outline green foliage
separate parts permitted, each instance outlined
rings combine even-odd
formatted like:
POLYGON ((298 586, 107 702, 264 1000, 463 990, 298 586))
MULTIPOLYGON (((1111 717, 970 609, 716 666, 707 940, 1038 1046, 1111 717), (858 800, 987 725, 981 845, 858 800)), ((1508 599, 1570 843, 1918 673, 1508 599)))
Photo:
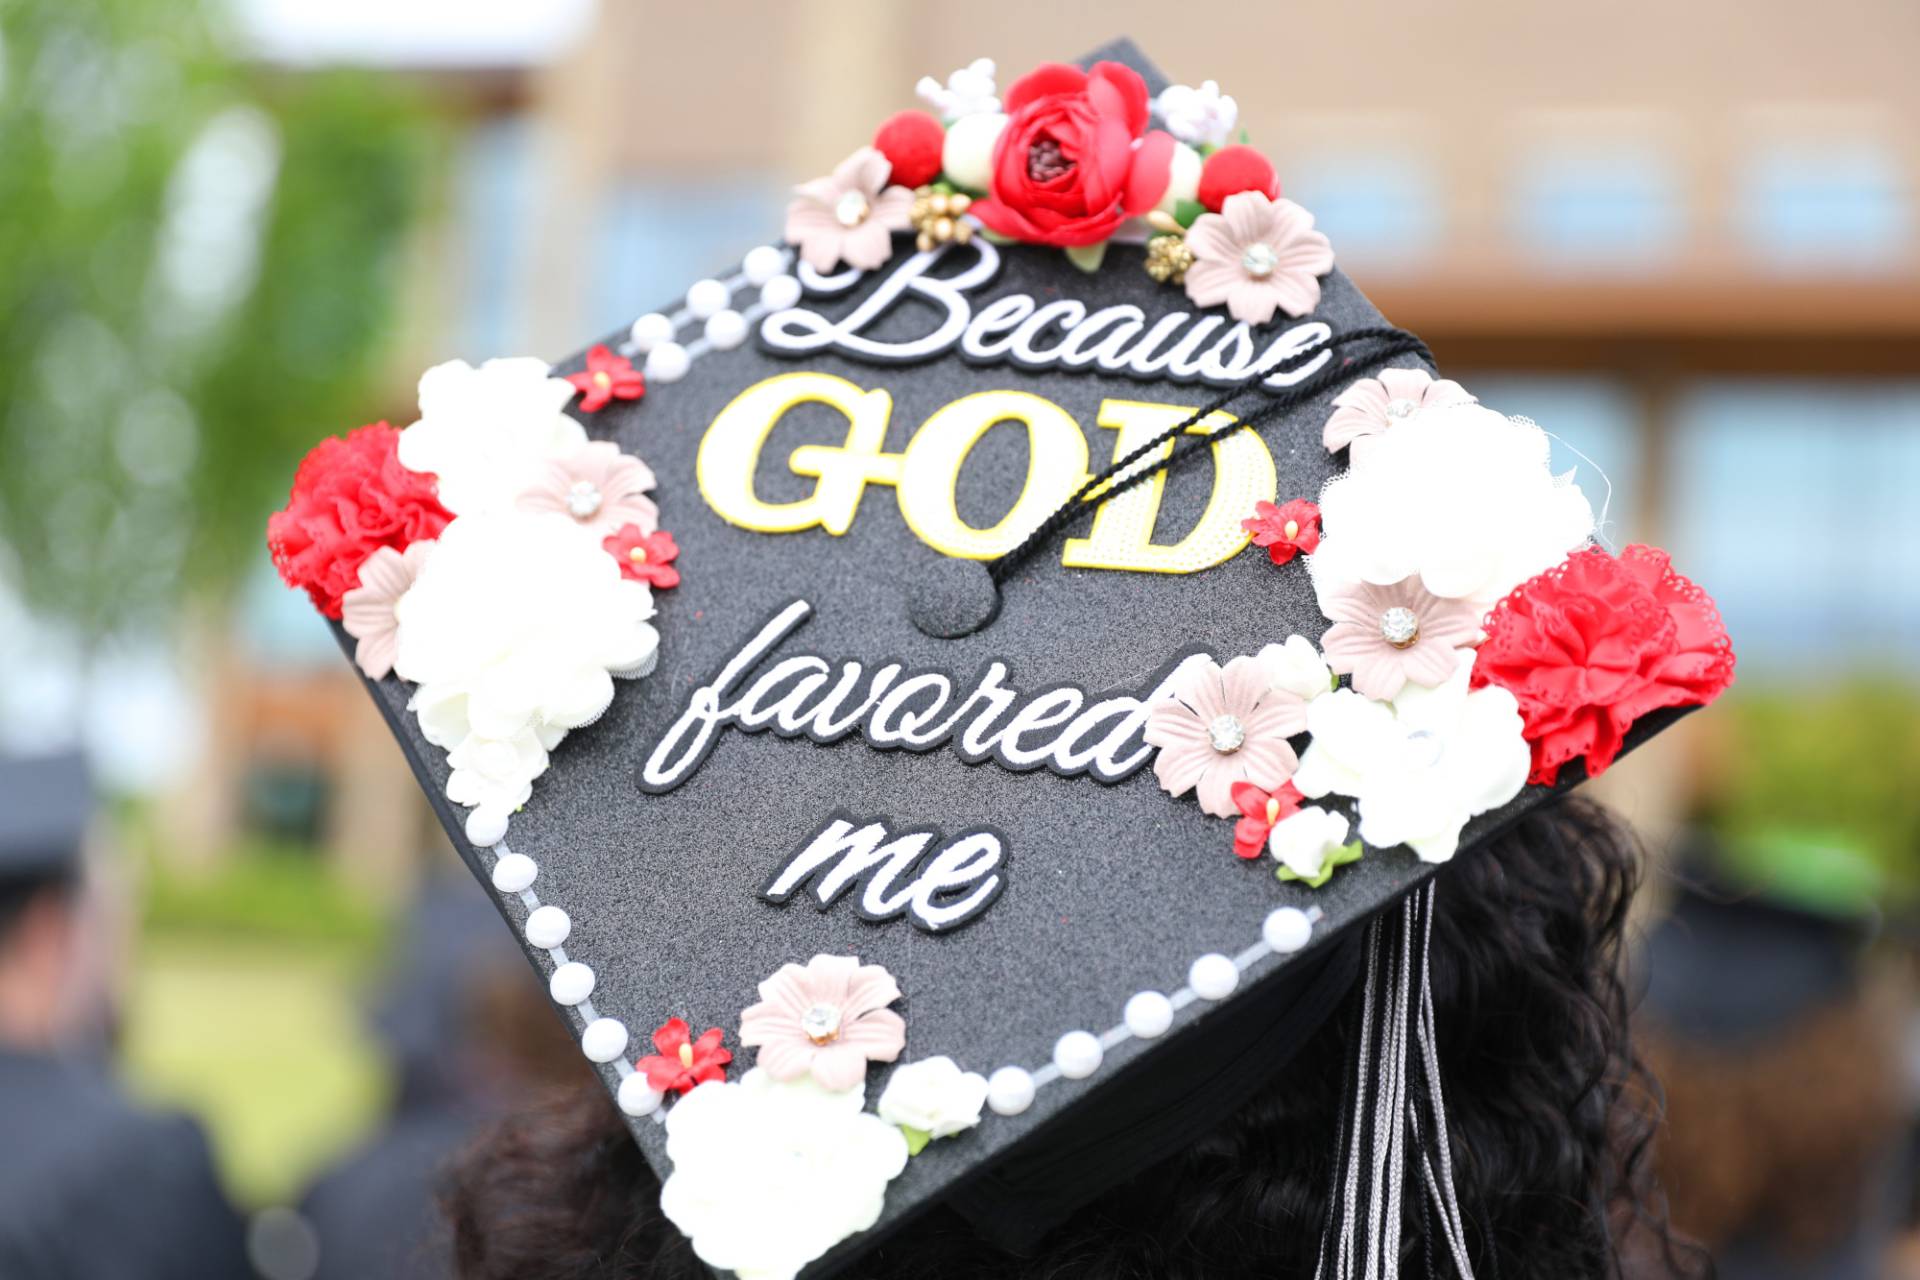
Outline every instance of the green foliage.
POLYGON ((204 874, 178 869, 173 859, 155 859, 147 870, 144 928, 148 936, 199 937, 222 942, 250 939, 335 945, 355 954, 374 955, 386 937, 387 919, 381 911, 343 884, 320 855, 312 851, 261 845, 233 851, 218 867, 204 874))
POLYGON ((1723 837, 1732 857, 1775 867, 1790 863, 1809 878, 1809 891, 1857 897, 1869 875, 1859 864, 1875 867, 1895 895, 1910 902, 1920 897, 1920 716, 1920 691, 1889 678, 1811 690, 1742 690, 1716 709, 1727 748, 1725 775, 1718 780, 1710 821, 1723 837))
POLYGON ((388 84, 335 72, 263 77, 233 63, 208 23, 210 0, 27 0, 5 8, 0 97, 0 459, 0 577, 39 611, 95 637, 164 614, 192 587, 222 588, 259 555, 262 519, 282 495, 302 449, 320 434, 356 424, 351 407, 370 398, 380 342, 391 321, 395 258, 438 149, 426 116, 388 84))

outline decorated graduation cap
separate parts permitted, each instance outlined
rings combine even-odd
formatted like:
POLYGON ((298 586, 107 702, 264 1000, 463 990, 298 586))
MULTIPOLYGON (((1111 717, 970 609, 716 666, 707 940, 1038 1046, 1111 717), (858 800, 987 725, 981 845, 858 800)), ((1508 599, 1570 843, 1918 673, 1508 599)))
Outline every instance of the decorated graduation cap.
MULTIPOLYGON (((1419 338, 1391 327, 1335 265, 1336 249, 1235 126, 1235 104, 1215 88, 1171 87, 1127 44, 1002 80, 985 60, 920 88, 929 106, 882 121, 830 174, 797 187, 781 235, 571 361, 452 362, 426 372, 415 424, 366 426, 313 451, 269 534, 281 573, 334 619, 422 785, 543 977, 664 1183, 662 1208, 705 1262, 748 1278, 824 1275, 941 1201, 1015 1247, 1250 1095, 1360 982, 1368 985, 1364 1064, 1380 1081, 1337 1126, 1352 1168, 1427 1126, 1420 1181, 1450 1242, 1463 1238, 1449 1183, 1422 968, 1433 871, 1731 681, 1733 656, 1711 603, 1654 549, 1599 547, 1589 498, 1549 468, 1548 436, 1437 375, 1419 338)), ((1375 1178, 1346 1191, 1397 1205, 1400 1190, 1375 1178)))

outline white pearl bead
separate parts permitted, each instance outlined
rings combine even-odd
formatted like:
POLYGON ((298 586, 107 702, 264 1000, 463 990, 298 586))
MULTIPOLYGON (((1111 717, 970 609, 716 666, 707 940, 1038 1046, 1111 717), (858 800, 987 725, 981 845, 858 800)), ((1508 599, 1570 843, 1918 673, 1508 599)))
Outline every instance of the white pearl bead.
POLYGON ((728 309, 717 313, 708 320, 705 327, 705 336, 716 350, 728 350, 738 347, 748 337, 748 326, 740 312, 728 309))
POLYGON ((623 1113, 633 1117, 647 1116, 659 1109, 664 1097, 648 1085, 645 1075, 637 1071, 622 1080, 617 1091, 617 1103, 623 1113))
POLYGON ((1171 1026, 1174 1010, 1168 997, 1158 991, 1141 991, 1130 998, 1125 1005, 1123 1018, 1126 1026, 1134 1036, 1144 1039, 1152 1039, 1164 1034, 1171 1026))
POLYGON ((1262 937, 1276 953, 1286 954, 1299 951, 1311 941, 1313 927, 1312 922, 1304 911, 1294 907, 1281 907, 1270 913, 1263 922, 1262 937))
POLYGON ((1077 1029, 1064 1035, 1057 1041, 1053 1054, 1053 1061, 1063 1077, 1070 1079, 1082 1079, 1094 1073, 1100 1067, 1104 1052, 1099 1041, 1092 1033, 1077 1029))
POLYGON ((987 1103, 990 1109, 1000 1116, 1015 1116, 1031 1107, 1035 1094, 1035 1084, 1030 1072, 1016 1066, 1008 1066, 995 1070, 989 1078, 987 1103))
POLYGON ((761 288, 760 297, 761 304, 771 311, 781 311, 797 305, 802 297, 802 286, 794 275, 781 274, 772 278, 761 288))
POLYGON ((530 912, 525 925, 525 936, 532 945, 544 949, 550 949, 563 945, 570 933, 571 923, 566 911, 551 905, 543 905, 530 912))
POLYGON ((656 312, 643 315, 634 321, 630 329, 630 336, 640 352, 645 353, 661 343, 669 341, 674 337, 674 327, 668 315, 656 312))
POLYGON ((522 854, 510 852, 501 856, 495 863, 491 875, 493 886, 500 892, 506 894, 518 894, 531 887, 537 877, 537 866, 531 858, 522 854))
POLYGON ((510 815, 506 810, 490 807, 480 807, 470 812, 464 824, 465 834, 469 843, 476 848, 491 848, 505 839, 509 825, 510 815))
POLYGON ((785 269, 787 258, 786 252, 775 245, 762 245, 748 252, 743 261, 743 272, 749 284, 757 288, 762 286, 785 269))
POLYGON ((587 1025, 583 1032, 581 1040, 582 1050, 588 1059, 597 1063, 611 1062, 623 1054, 629 1042, 629 1033, 624 1024, 614 1018, 597 1018, 587 1025))
POLYGON ((551 976, 549 984, 550 994, 555 1003, 569 1007, 577 1006, 589 998, 595 988, 596 976, 590 967, 580 962, 571 961, 556 968, 551 976))
POLYGON ((655 347, 647 355, 643 369, 644 377, 650 381, 662 383, 671 383, 685 376, 690 367, 691 360, 684 346, 675 342, 666 342, 655 347))
POLYGON ((1188 981, 1195 994, 1206 1000, 1220 1000, 1232 993, 1238 983, 1239 973, 1232 959, 1220 953, 1211 953, 1198 958, 1190 967, 1188 981))
POLYGON ((686 297, 688 309, 696 319, 707 319, 726 308, 730 301, 730 291, 722 281, 710 278, 698 281, 689 288, 686 297))

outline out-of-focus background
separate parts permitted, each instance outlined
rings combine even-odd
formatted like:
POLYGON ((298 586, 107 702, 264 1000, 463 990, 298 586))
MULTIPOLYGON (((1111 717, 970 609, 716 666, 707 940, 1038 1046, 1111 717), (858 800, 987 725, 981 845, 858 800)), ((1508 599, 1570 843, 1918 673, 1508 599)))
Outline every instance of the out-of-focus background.
POLYGON ((1667 867, 1646 903, 1646 1034, 1676 1103, 1663 1154, 1675 1215, 1747 1275, 1919 1275, 1910 1171, 1920 1026, 1908 981, 1920 884, 1920 75, 1920 9, 1907 0, 1458 4, 1208 5, 769 0, 713 5, 574 0, 16 0, 0 8, 0 747, 20 753, 83 745, 109 795, 111 861, 136 910, 117 1056, 132 1091, 203 1120, 228 1194, 253 1212, 256 1260, 275 1279, 313 1276, 320 1221, 406 1192, 472 1125, 535 1082, 567 1079, 535 987, 441 839, 383 727, 308 601, 277 584, 262 534, 307 446, 366 420, 410 421, 416 372, 441 358, 564 353, 633 319, 776 233, 788 185, 825 170, 912 97, 913 82, 991 55, 1003 78, 1128 33, 1178 82, 1220 81, 1292 197, 1314 210, 1351 276, 1487 404, 1541 421, 1606 512, 1612 542, 1657 541, 1716 595, 1740 654, 1740 683, 1715 714, 1690 720, 1603 780, 1667 867), (433 1073, 448 1044, 487 1068, 450 1083, 433 1073))

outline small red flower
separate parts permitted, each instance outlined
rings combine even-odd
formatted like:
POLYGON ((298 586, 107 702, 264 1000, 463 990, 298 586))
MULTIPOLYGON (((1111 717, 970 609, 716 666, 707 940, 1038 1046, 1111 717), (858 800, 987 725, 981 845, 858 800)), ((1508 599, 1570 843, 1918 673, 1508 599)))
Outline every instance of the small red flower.
POLYGON ((676 586, 680 580, 680 573, 669 563, 678 557, 679 551, 671 534, 664 530, 651 533, 643 532, 637 525, 629 523, 603 540, 603 547, 616 559, 625 578, 648 583, 652 587, 664 589, 676 586))
POLYGON ((671 1092, 684 1094, 701 1084, 723 1080, 733 1054, 722 1046, 723 1032, 719 1027, 711 1028, 693 1040, 688 1023, 675 1016, 653 1032, 652 1041, 659 1053, 641 1058, 635 1068, 644 1075, 650 1088, 663 1095, 671 1092))
POLYGON ((1320 510, 1317 504, 1305 499, 1295 499, 1277 507, 1268 501, 1257 502, 1255 516, 1242 520, 1242 528, 1251 533, 1254 546, 1266 548, 1273 563, 1283 566, 1301 552, 1310 554, 1316 550, 1321 537, 1320 510))
POLYGON ((305 590, 324 617, 342 617, 342 596, 359 585, 360 567, 382 545, 402 553, 414 541, 436 538, 454 516, 438 501, 436 477, 404 468, 396 456, 400 432, 383 421, 322 441, 307 454, 296 473, 287 507, 268 518, 267 539, 274 564, 287 585, 305 590))
POLYGON ((1197 198, 1206 209, 1216 213, 1221 212, 1226 199, 1232 195, 1247 191, 1257 191, 1272 200, 1280 197, 1280 185, 1273 165, 1263 154, 1251 147, 1235 144, 1215 151, 1205 159, 1198 186, 1197 198))
POLYGON ((1601 774, 1616 758, 1633 723, 1656 709, 1710 703, 1732 682, 1736 659, 1713 601, 1691 582, 1673 571, 1665 551, 1630 545, 1619 558, 1595 548, 1573 553, 1561 565, 1525 583, 1498 604, 1483 623, 1489 637, 1478 650, 1471 679, 1474 688, 1497 684, 1516 696, 1533 759, 1531 782, 1553 784, 1563 763, 1583 757, 1589 778, 1601 774))
POLYGON ((941 173, 945 130, 938 120, 923 111, 904 110, 889 118, 877 130, 872 145, 887 158, 891 165, 890 182, 912 188, 931 182, 941 173))
POLYGON ((581 395, 580 409, 585 412, 597 412, 613 399, 632 400, 640 398, 645 392, 644 378, 628 358, 614 354, 605 344, 595 344, 586 354, 586 369, 569 375, 565 378, 581 395))
POLYGON ((1270 793, 1248 782, 1235 783, 1231 791, 1232 799, 1243 815, 1235 825, 1234 851, 1241 859, 1251 859, 1259 857, 1274 826, 1298 812, 1304 800, 1302 793, 1289 780, 1270 793))

